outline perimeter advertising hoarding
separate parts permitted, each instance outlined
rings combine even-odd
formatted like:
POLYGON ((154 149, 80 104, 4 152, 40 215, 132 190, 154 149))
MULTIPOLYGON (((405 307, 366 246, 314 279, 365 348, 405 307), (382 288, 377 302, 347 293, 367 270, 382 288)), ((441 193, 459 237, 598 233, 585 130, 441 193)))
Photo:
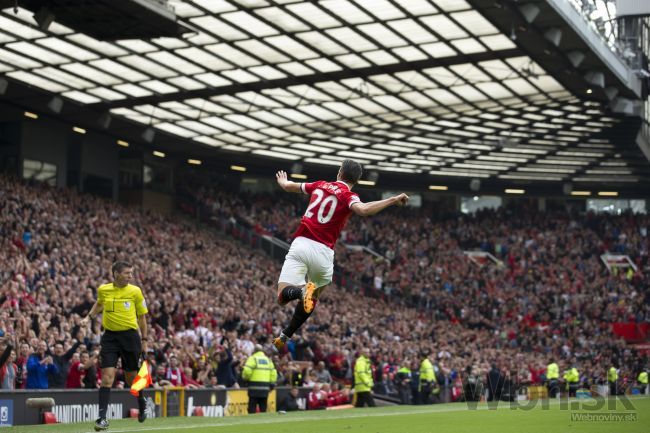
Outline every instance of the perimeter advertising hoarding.
MULTIPOLYGON (((26 403, 28 399, 50 397, 55 400, 55 405, 51 411, 56 414, 58 422, 67 423, 94 421, 98 416, 98 390, 26 390, 6 391, 2 390, 0 394, 0 425, 10 425, 3 422, 3 407, 7 419, 14 425, 40 424, 42 420, 41 410, 27 407, 26 403)), ((111 395, 111 403, 108 409, 108 415, 110 419, 118 419, 128 417, 131 408, 137 408, 137 400, 126 390, 112 390, 111 395)), ((158 416, 159 412, 154 403, 154 390, 144 392, 147 399, 147 414, 152 417, 158 416)))
MULTIPOLYGON (((52 409, 59 423, 94 422, 98 415, 98 390, 18 390, 14 391, 0 391, 0 426, 39 424, 43 421, 39 409, 28 408, 26 404, 27 399, 49 397, 53 398, 56 404, 52 409)), ((219 389, 185 389, 185 416, 194 416, 199 406, 204 416, 215 417, 243 415, 247 413, 248 398, 246 389, 233 390, 219 389)), ((131 409, 137 409, 137 401, 128 391, 114 389, 111 393, 111 403, 108 410, 108 419, 129 418, 131 409)), ((162 410, 160 406, 162 390, 148 389, 144 393, 147 401, 147 416, 151 418, 161 416, 162 410)), ((276 411, 276 402, 281 402, 288 394, 290 388, 280 387, 269 394, 268 411, 276 411)), ((301 388, 299 397, 304 398, 308 395, 309 389, 301 388)))
POLYGON ((13 419, 13 400, 3 399, 0 402, 0 427, 8 426, 12 426, 14 422, 13 419))

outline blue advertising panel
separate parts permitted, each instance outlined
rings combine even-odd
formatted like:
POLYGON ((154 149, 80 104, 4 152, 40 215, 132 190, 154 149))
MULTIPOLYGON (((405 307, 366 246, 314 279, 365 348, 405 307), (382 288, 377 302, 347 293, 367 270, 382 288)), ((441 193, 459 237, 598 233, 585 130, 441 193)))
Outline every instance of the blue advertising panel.
POLYGON ((0 427, 9 426, 13 426, 13 400, 0 400, 0 427))

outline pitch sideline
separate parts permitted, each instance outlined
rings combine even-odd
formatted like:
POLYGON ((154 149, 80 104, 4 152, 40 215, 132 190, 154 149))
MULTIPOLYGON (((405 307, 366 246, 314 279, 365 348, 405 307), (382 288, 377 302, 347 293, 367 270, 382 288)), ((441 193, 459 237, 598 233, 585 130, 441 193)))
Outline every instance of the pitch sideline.
MULTIPOLYGON (((424 410, 418 410, 387 412, 370 413, 369 410, 362 413, 338 416, 330 415, 331 416, 285 417, 280 415, 276 418, 268 418, 248 419, 251 416, 242 416, 238 417, 238 422, 207 423, 171 426, 166 426, 154 427, 156 426, 127 429, 109 429, 113 433, 125 433, 155 431, 180 430, 185 430, 197 428, 228 427, 242 425, 259 425, 309 421, 315 421, 331 419, 354 419, 368 417, 378 417, 412 415, 435 413, 444 413, 470 410, 465 406, 456 408, 448 407, 443 407, 436 409, 436 405, 432 405, 424 410)), ((478 406, 473 410, 497 410, 510 409, 508 402, 502 402, 495 408, 491 408, 485 404, 478 406)), ((569 400, 556 400, 547 402, 551 406, 557 406, 562 402, 567 403, 573 401, 578 401, 584 403, 588 403, 594 399, 573 399, 569 400)), ((628 396, 627 398, 631 400, 639 400, 649 398, 645 396, 628 396)), ((85 433, 95 433, 92 430, 85 433)))

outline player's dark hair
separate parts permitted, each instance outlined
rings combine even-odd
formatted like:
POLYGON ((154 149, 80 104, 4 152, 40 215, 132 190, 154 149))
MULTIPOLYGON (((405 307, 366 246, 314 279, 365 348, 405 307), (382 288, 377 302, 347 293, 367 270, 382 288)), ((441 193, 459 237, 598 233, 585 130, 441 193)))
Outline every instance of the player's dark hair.
POLYGON ((360 178, 362 174, 362 168, 361 164, 351 159, 347 159, 342 162, 340 171, 341 175, 341 180, 349 182, 356 184, 360 178))
POLYGON ((125 269, 134 267, 129 263, 124 261, 118 261, 114 262, 111 269, 113 277, 116 273, 120 273, 125 269))

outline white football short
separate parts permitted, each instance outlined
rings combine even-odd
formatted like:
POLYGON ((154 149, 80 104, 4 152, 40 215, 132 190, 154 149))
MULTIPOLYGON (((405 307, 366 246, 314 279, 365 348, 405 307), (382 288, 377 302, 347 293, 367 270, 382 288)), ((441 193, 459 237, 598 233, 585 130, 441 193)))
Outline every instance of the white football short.
POLYGON ((334 251, 322 243, 303 237, 297 237, 293 241, 287 254, 279 278, 279 282, 287 283, 299 286, 306 284, 307 281, 311 281, 319 288, 332 282, 333 271, 334 251))

